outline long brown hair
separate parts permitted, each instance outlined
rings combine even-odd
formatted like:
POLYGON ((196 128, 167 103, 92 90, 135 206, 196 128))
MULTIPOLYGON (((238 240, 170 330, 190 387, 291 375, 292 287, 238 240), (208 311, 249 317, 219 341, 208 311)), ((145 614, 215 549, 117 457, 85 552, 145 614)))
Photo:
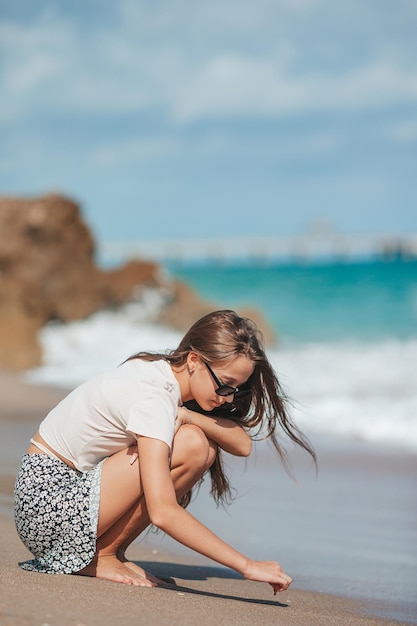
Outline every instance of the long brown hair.
MULTIPOLYGON (((255 365, 254 370, 247 383, 252 392, 241 398, 236 397, 234 401, 206 414, 215 417, 228 417, 237 421, 247 430, 252 439, 269 439, 277 451, 286 470, 291 474, 291 470, 285 449, 279 442, 279 431, 282 430, 289 439, 306 450, 316 462, 316 455, 310 442, 293 422, 288 410, 288 400, 265 353, 262 335, 254 323, 250 319, 241 317, 233 310, 220 310, 208 314, 197 321, 187 332, 176 349, 163 353, 140 352, 130 357, 151 361, 163 359, 173 366, 185 366, 189 352, 196 352, 202 360, 214 366, 220 366, 228 363, 239 355, 247 356, 255 365)), ((231 500, 232 494, 230 483, 225 473, 221 451, 218 446, 216 458, 210 470, 212 487, 211 494, 217 503, 226 503, 231 500)), ((181 501, 182 506, 187 506, 191 498, 191 491, 181 501)), ((204 413, 201 408, 193 402, 185 404, 204 413)))

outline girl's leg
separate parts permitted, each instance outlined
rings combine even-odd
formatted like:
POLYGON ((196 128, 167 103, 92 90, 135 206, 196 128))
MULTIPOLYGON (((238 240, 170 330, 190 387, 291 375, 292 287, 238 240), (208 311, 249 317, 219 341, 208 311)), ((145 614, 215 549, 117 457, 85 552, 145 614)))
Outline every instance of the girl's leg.
MULTIPOLYGON (((130 465, 130 457, 135 448, 130 448, 115 454, 104 462, 102 472, 97 548, 96 556, 90 564, 78 573, 141 586, 154 586, 158 581, 136 565, 125 560, 124 552, 127 547, 150 523, 140 479, 140 461, 130 465)), ((195 425, 185 425, 180 428, 175 436, 171 458, 171 474, 178 499, 188 491, 202 476, 213 463, 216 452, 215 444, 209 442, 204 433, 195 425)))
MULTIPOLYGON (((217 449, 217 444, 210 440, 208 440, 202 431, 194 426, 194 432, 189 436, 190 432, 184 437, 175 437, 172 450, 171 469, 171 474, 178 502, 194 486, 209 469, 215 460, 217 449)), ((136 525, 132 533, 121 544, 118 550, 118 555, 124 557, 124 553, 130 545, 150 524, 150 520, 146 509, 146 517, 143 518, 143 526, 136 525)), ((135 509, 139 506, 146 507, 145 499, 133 507, 135 509)))

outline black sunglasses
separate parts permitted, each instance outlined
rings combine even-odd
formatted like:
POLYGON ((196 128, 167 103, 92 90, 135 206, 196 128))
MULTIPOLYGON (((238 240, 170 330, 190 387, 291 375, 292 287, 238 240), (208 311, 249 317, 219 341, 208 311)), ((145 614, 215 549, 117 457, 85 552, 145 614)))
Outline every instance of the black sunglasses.
POLYGON ((235 398, 240 397, 247 395, 251 393, 251 389, 247 387, 242 389, 236 388, 230 385, 221 383, 215 374, 210 366, 207 362, 203 361, 217 386, 215 393, 220 396, 228 396, 233 395, 235 398))

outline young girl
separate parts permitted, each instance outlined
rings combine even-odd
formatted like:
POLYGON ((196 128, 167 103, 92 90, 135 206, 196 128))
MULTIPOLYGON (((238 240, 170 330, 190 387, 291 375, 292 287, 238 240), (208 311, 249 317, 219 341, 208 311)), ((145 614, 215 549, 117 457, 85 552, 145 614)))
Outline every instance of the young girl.
POLYGON ((36 558, 20 564, 23 569, 40 572, 88 575, 137 586, 155 586, 161 582, 125 557, 125 550, 151 523, 186 546, 238 572, 247 579, 270 583, 275 593, 286 589, 292 580, 275 561, 254 561, 232 548, 186 511, 193 487, 211 469, 213 493, 219 500, 227 496, 229 485, 222 468, 220 449, 239 456, 249 456, 252 441, 248 433, 262 433, 271 439, 284 461, 285 456, 276 439, 276 427, 280 426, 290 438, 314 456, 311 446, 288 416, 281 388, 263 349, 259 333, 251 321, 228 310, 209 313, 193 325, 176 349, 165 354, 137 353, 113 371, 95 377, 74 390, 46 416, 23 458, 15 488, 15 522, 20 538, 36 558), (183 405, 192 401, 198 412, 183 405), (227 417, 219 417, 224 404, 227 417))

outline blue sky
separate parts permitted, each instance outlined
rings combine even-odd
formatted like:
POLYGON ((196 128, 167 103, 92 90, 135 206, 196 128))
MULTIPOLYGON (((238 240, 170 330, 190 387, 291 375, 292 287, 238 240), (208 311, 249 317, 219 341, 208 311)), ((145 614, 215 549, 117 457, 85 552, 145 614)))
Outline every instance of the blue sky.
POLYGON ((0 193, 30 196, 55 190, 77 199, 98 240, 148 239, 291 234, 303 232, 313 220, 328 219, 338 231, 366 233, 406 233, 417 230, 417 2, 413 0, 352 0, 344 3, 327 0, 178 0, 58 1, 2 0, 0 28, 0 114, 2 154, 0 164, 0 193))

